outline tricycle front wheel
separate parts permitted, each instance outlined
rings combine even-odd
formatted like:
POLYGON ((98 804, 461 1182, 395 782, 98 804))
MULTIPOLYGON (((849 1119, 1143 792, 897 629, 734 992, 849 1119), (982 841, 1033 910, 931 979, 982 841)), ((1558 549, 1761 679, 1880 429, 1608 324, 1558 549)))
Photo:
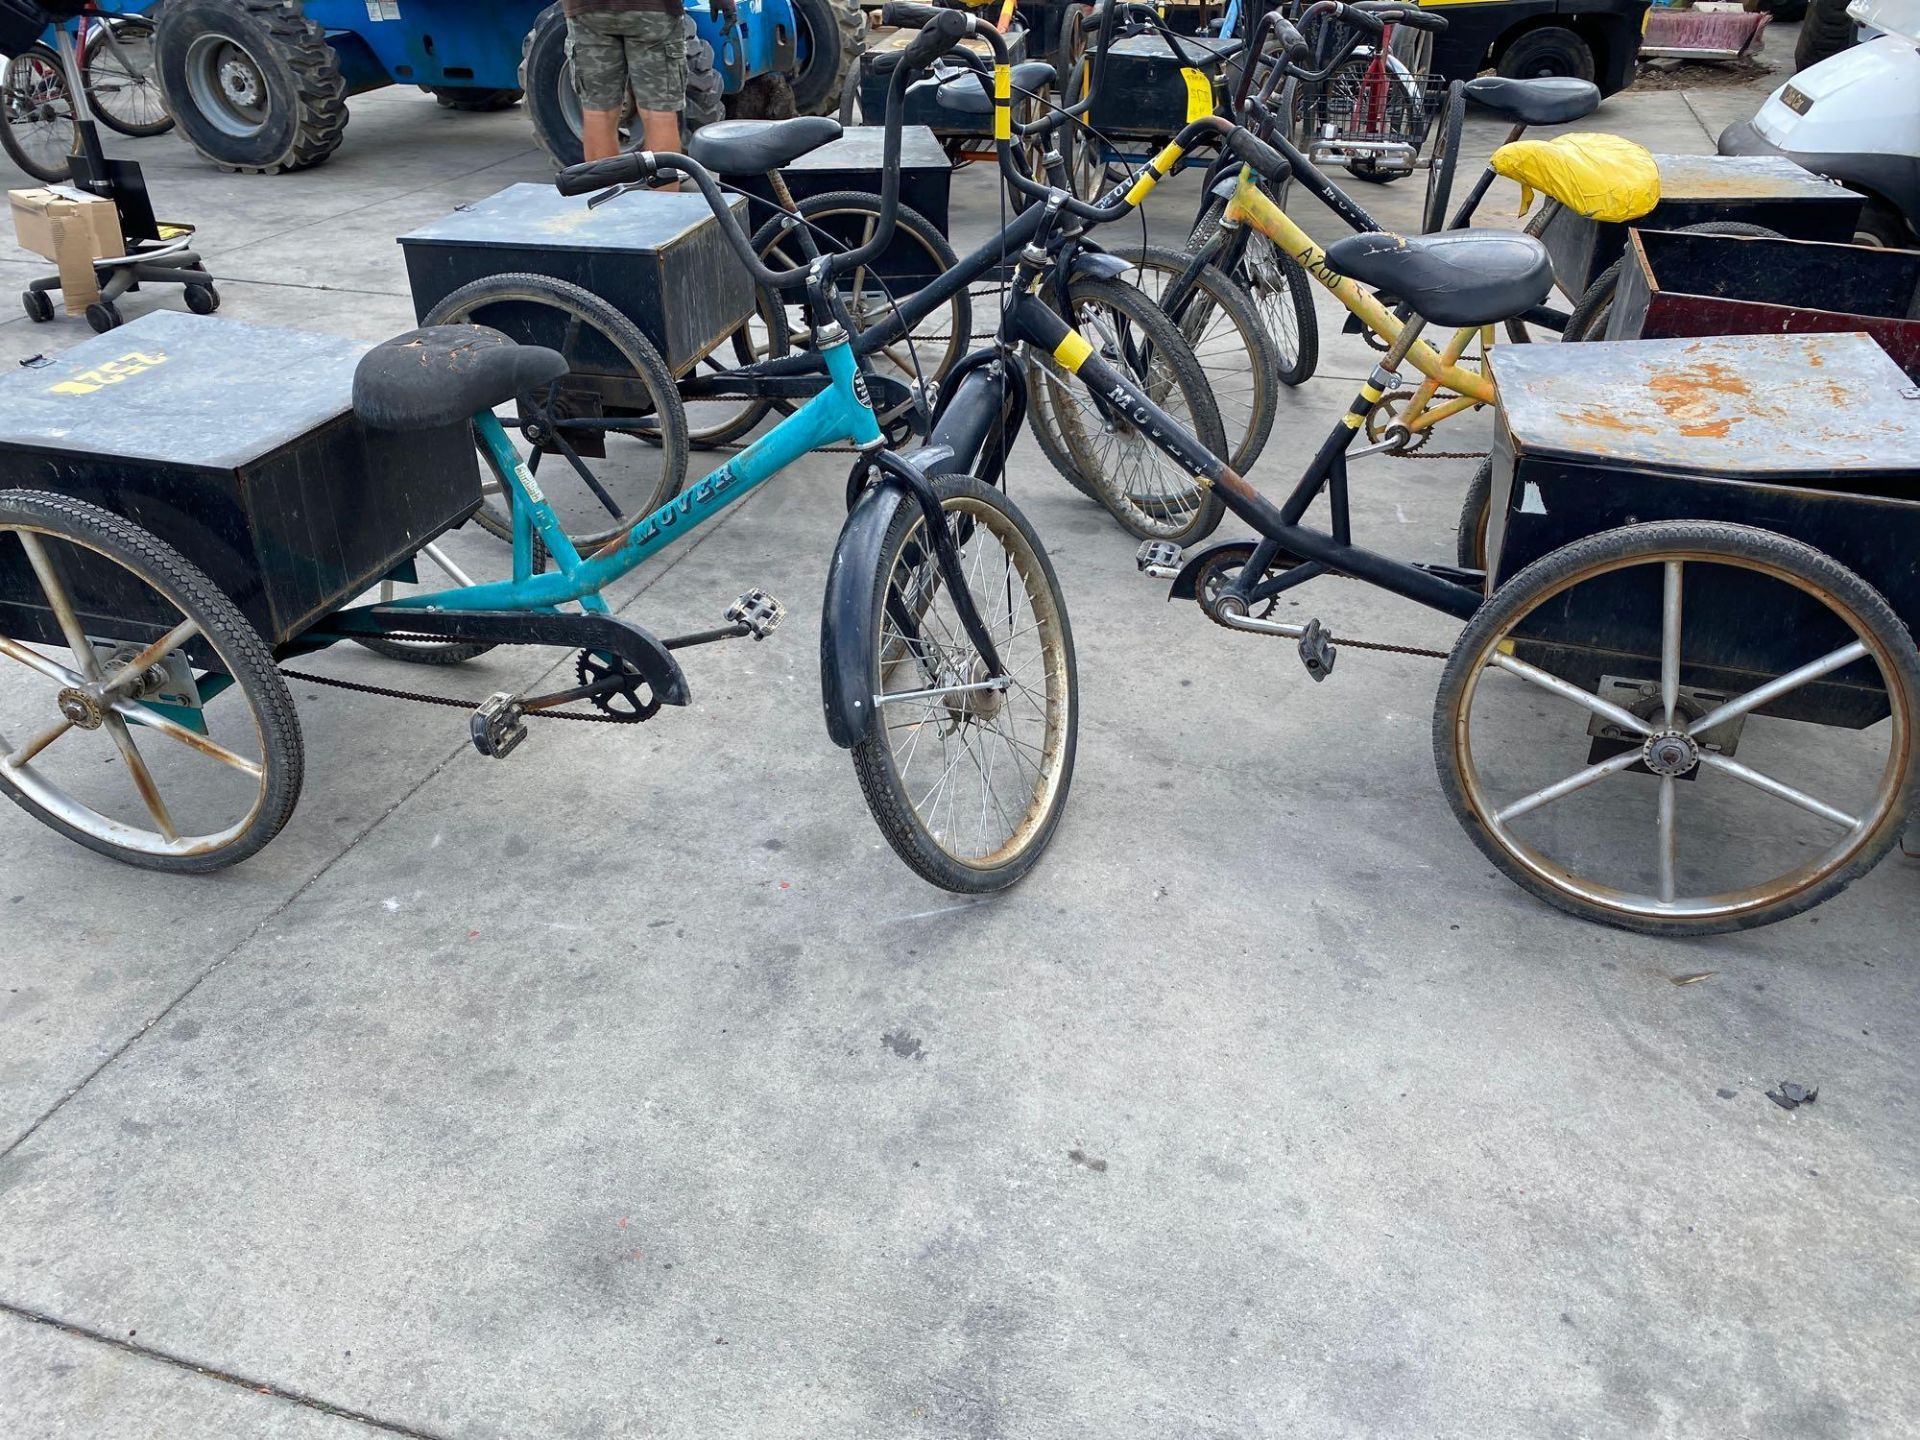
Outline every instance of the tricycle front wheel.
POLYGON ((89 849, 141 868, 199 874, 233 865, 261 849, 291 817, 303 780, 303 745, 291 698, 261 635, 200 569, 144 529, 95 506, 46 492, 8 491, 0 500, 0 679, 0 792, 37 819, 89 849))
POLYGON ((929 539, 924 512, 911 501, 901 504, 882 545, 870 597, 871 686, 875 715, 872 731, 852 752, 868 807, 898 856, 923 878, 952 892, 987 893, 1013 885, 1039 860, 1057 828, 1070 788, 1077 732, 1077 678, 1072 637, 1057 578, 1032 527, 1003 493, 964 475, 935 482, 971 597, 1004 665, 1004 684, 994 676, 970 639, 929 539))
POLYGON ((1908 630, 1873 586, 1826 554, 1772 532, 1723 522, 1675 521, 1628 526, 1576 541, 1533 562, 1495 592, 1462 632, 1446 666, 1436 703, 1432 737, 1441 781, 1458 820, 1493 864, 1530 893, 1583 918, 1646 934, 1686 936, 1747 929, 1792 916, 1829 898, 1875 865, 1899 838, 1913 797, 1920 658, 1908 630))

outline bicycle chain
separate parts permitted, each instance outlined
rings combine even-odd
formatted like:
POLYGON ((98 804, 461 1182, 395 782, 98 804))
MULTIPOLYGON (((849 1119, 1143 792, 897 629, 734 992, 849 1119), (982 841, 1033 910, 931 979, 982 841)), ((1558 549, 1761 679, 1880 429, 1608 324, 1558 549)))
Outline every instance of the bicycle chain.
MULTIPOLYGON (((282 668, 279 673, 289 679, 379 697, 471 711, 477 710, 482 702, 407 691, 332 678, 282 668)), ((595 712, 534 710, 525 712, 525 718, 532 718, 616 724, 639 724, 644 717, 625 717, 595 712)), ((390 635, 381 638, 430 640, 438 637, 413 637, 390 635)))

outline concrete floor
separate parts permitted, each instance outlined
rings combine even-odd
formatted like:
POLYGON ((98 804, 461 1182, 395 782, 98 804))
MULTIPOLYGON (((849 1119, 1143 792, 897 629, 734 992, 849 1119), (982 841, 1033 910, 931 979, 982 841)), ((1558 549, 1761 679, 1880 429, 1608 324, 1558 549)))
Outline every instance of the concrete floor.
MULTIPOLYGON (((815 458, 622 588, 625 611, 662 633, 708 624, 746 584, 766 585, 794 612, 774 641, 692 656, 693 709, 638 730, 549 726, 503 766, 472 752, 462 716, 294 685, 310 756, 305 800, 281 839, 239 870, 191 883, 115 867, 0 809, 0 1434, 23 1437, 446 1436, 1864 1437, 1912 1434, 1920 1337, 1914 863, 1896 859, 1813 915, 1738 937, 1660 944, 1581 924, 1531 900, 1490 869, 1457 829, 1432 774, 1429 661, 1352 652, 1316 687, 1286 649, 1217 630, 1134 575, 1131 543, 1027 450, 1011 487, 1046 539, 1072 604, 1085 706, 1072 811, 1043 867, 1011 895, 965 903, 914 880, 881 842, 818 719, 813 638, 845 459, 815 458), (1788 1114, 1761 1094, 1783 1077, 1820 1085, 1819 1104, 1788 1114)), ((377 339, 413 322, 394 234, 512 182, 546 177, 518 115, 462 116, 394 90, 357 99, 346 146, 318 171, 274 179, 216 175, 170 138, 134 144, 166 213, 199 221, 232 317, 377 339)), ((1358 475, 1360 525, 1387 550, 1442 560, 1471 461, 1374 462, 1358 475)), ((1323 376, 1287 397, 1259 481, 1277 491, 1369 363, 1326 314, 1323 376)), ((1663 92, 1616 98, 1593 121, 1667 150, 1703 150, 1752 95, 1663 92)), ((345 651, 306 662, 335 675, 470 694, 532 685, 552 657, 502 650, 454 674, 419 674, 345 651)), ((1336 630, 1443 647, 1448 623, 1350 584, 1313 599, 1336 630)), ((8 361, 85 339, 82 323, 0 323, 8 361)), ((987 175, 956 178, 963 239, 995 208, 987 175)), ((1389 219, 1415 198, 1405 185, 1369 195, 1389 219)), ((0 249, 0 281, 45 268, 0 249)))

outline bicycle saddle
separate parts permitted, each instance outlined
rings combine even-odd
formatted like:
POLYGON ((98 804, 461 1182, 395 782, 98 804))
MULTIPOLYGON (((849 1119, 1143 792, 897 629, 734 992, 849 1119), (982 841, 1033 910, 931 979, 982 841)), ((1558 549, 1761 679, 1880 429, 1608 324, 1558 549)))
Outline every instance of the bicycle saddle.
POLYGON ((561 354, 546 348, 520 345, 495 329, 474 325, 452 325, 413 330, 382 343, 362 357, 355 371, 351 400, 357 417, 374 429, 392 431, 427 429, 462 421, 511 399, 526 390, 561 379, 571 367, 561 354))
POLYGON ((1524 234, 1468 228, 1405 238, 1390 233, 1372 232, 1344 236, 1326 249, 1326 263, 1334 270, 1370 286, 1432 322, 1449 327, 1485 325, 1522 314, 1545 299, 1554 282, 1549 255, 1540 241, 1524 234))
MULTIPOLYGON (((959 73, 933 80, 935 102, 941 109, 974 116, 990 116, 993 108, 992 97, 974 70, 962 69, 959 73)), ((1010 79, 1015 99, 1026 93, 1034 93, 1055 83, 1056 73, 1052 65, 1042 61, 1025 61, 1012 66, 1010 79)), ((909 87, 909 93, 930 82, 920 81, 909 87)))
POLYGON ((1511 78, 1488 74, 1467 82, 1463 93, 1471 101, 1508 119, 1530 125, 1546 125, 1570 122, 1594 112, 1602 98, 1599 88, 1591 82, 1570 77, 1511 78))
POLYGON ((727 120, 705 125, 691 136, 684 153, 717 175, 761 175, 778 168, 842 136, 842 125, 833 117, 808 115, 781 120, 727 120))

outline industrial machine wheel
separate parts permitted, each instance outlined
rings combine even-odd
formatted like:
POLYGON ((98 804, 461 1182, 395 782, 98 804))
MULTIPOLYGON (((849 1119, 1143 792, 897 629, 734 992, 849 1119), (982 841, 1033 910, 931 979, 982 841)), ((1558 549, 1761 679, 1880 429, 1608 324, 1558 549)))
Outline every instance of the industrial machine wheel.
POLYGON ((858 0, 793 0, 799 47, 804 57, 800 71, 792 77, 793 102, 799 114, 827 114, 837 105, 849 71, 856 66, 866 43, 866 15, 858 0))
POLYGON ((0 740, 0 791, 29 814, 89 849, 136 866, 178 873, 203 873, 231 866, 262 848, 291 817, 303 779, 303 746, 292 700, 261 635, 203 572, 147 531, 101 508, 58 495, 18 490, 0 493, 0 565, 29 584, 18 598, 46 617, 34 630, 0 629, 0 676, 7 688, 7 713, 20 718, 0 740), (143 639, 110 642, 93 633, 105 624, 143 639))
POLYGON ((1668 521, 1599 532, 1544 555, 1499 588, 1465 627, 1442 673, 1432 730, 1436 762, 1450 806, 1480 851, 1520 887, 1575 916, 1642 933, 1677 937, 1740 930, 1779 920, 1817 905, 1869 870, 1899 840, 1912 799, 1920 662, 1912 637, 1882 595, 1854 572, 1813 547, 1766 530, 1720 522, 1668 521), (1830 713, 1833 704, 1858 710, 1849 728, 1830 713))
POLYGON ((340 144, 348 118, 345 81, 323 28, 306 17, 299 0, 172 0, 159 10, 154 47, 159 82, 168 110, 187 139, 202 156, 225 170, 276 174, 322 163, 340 144))

